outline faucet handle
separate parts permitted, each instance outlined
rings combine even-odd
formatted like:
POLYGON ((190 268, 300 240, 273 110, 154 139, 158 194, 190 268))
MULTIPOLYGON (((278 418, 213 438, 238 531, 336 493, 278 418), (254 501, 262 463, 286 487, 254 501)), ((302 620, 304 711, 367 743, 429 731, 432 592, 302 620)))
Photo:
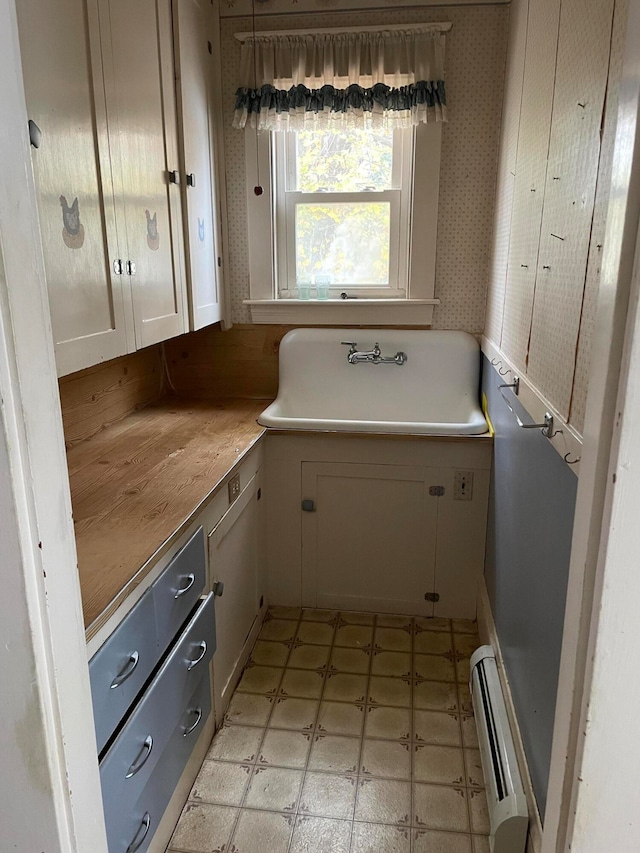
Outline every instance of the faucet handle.
POLYGON ((353 347, 357 346, 357 342, 351 341, 341 341, 341 345, 353 346, 353 347))

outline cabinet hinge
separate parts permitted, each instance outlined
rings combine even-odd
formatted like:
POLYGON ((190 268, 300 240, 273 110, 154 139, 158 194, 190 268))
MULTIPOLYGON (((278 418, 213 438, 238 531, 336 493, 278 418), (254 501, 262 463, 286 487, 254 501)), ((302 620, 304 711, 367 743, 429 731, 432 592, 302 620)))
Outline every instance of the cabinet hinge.
POLYGON ((439 497, 445 495, 445 487, 439 485, 437 486, 429 486, 429 495, 439 497))
POLYGON ((425 593, 424 596, 425 600, 432 602, 438 602, 441 596, 437 593, 425 593))

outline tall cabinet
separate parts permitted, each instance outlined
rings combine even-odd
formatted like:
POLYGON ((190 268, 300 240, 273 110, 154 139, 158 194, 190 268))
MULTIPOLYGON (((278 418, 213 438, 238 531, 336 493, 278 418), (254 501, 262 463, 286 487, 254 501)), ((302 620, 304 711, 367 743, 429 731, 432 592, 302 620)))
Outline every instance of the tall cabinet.
POLYGON ((214 71, 210 40, 211 8, 189 0, 85 0, 22 0, 18 7, 22 55, 49 296, 58 373, 64 375, 220 320, 219 241, 210 96, 214 71), (187 81, 189 95, 185 96, 183 80, 187 81))

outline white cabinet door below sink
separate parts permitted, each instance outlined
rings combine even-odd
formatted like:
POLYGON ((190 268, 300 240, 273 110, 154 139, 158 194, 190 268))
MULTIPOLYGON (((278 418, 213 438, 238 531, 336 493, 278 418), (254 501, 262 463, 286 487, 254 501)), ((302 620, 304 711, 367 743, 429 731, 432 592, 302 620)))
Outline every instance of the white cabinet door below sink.
POLYGON ((442 475, 440 469, 412 466, 340 463, 302 463, 302 498, 313 501, 314 511, 302 512, 302 605, 313 607, 378 611, 434 616, 434 604, 424 596, 434 592, 438 510, 438 497, 429 493, 430 487, 441 485, 442 475))

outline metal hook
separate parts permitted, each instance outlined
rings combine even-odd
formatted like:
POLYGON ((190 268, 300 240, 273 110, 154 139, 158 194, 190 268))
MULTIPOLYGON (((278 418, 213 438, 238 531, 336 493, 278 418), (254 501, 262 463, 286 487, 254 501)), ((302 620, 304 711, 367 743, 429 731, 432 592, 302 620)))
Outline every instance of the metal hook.
POLYGON ((518 396, 519 394, 520 380, 518 376, 514 376, 512 383, 501 384, 497 387, 500 389, 505 388, 509 388, 513 389, 515 395, 518 396))
POLYGON ((505 376, 512 371, 508 368, 503 372, 499 367, 498 369, 499 375, 501 376, 505 376))
POLYGON ((581 456, 579 456, 575 459, 573 460, 569 460, 568 458, 571 452, 572 451, 570 451, 565 454, 563 458, 565 462, 569 465, 577 464, 581 460, 581 456))

